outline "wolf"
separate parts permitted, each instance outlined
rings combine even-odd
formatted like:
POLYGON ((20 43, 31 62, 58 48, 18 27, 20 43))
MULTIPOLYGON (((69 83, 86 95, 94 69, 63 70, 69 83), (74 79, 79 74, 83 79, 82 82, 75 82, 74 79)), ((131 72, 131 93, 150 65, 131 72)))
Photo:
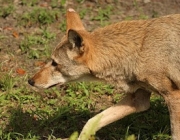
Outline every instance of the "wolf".
POLYGON ((125 97, 115 105, 110 107, 88 120, 80 134, 78 140, 87 140, 87 135, 93 135, 101 128, 130 114, 147 110, 150 106, 150 97, 152 92, 161 95, 164 99, 167 105, 170 114, 171 130, 173 140, 180 140, 180 60, 180 14, 175 14, 147 20, 141 20, 123 21, 106 26, 102 28, 98 28, 91 32, 88 32, 85 28, 77 12, 73 8, 68 8, 66 15, 67 29, 59 44, 55 48, 51 57, 52 60, 48 63, 28 81, 30 85, 41 88, 48 88, 54 85, 67 83, 73 81, 104 81, 113 85, 121 92, 125 93, 125 97), (88 130, 95 121, 98 123, 93 127, 93 131, 89 134, 88 130))

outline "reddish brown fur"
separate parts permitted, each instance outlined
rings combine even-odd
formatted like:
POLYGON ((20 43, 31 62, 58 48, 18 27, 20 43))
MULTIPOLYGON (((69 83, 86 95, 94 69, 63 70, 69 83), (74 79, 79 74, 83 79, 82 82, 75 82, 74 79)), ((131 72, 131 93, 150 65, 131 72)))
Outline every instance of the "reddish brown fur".
POLYGON ((87 140, 86 134, 87 136, 92 123, 96 120, 98 116, 101 116, 100 120, 96 127, 92 130, 92 135, 101 128, 132 113, 147 110, 149 107, 150 95, 152 91, 163 96, 169 108, 171 121, 172 135, 173 140, 180 140, 180 68, 180 14, 147 20, 125 21, 113 24, 96 30, 92 32, 87 32, 84 27, 77 13, 72 9, 67 10, 67 31, 60 44, 55 49, 52 55, 53 62, 47 65, 29 81, 30 84, 38 87, 42 87, 46 88, 52 85, 60 83, 62 84, 70 81, 89 80, 95 79, 102 80, 114 85, 120 90, 118 91, 127 93, 125 98, 118 103, 117 105, 110 107, 88 121, 84 127, 79 137, 79 140, 87 140))

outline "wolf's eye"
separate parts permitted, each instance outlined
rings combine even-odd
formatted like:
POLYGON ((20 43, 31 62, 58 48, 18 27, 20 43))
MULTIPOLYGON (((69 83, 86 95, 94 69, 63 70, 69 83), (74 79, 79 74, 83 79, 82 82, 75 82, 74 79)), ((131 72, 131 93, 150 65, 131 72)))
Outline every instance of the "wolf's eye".
POLYGON ((57 66, 58 65, 53 59, 52 64, 52 66, 57 66))

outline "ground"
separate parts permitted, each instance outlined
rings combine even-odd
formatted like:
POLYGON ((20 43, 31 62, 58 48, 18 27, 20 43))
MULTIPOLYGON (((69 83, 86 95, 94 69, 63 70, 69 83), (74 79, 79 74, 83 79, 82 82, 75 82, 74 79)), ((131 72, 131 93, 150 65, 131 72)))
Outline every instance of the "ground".
MULTIPOLYGON (((170 14, 176 14, 180 13, 180 0, 90 0, 75 0, 73 1, 63 0, 0 0, 0 113, 0 139, 52 139, 68 137, 75 131, 80 131, 87 120, 98 112, 117 102, 121 96, 109 85, 87 85, 83 83, 73 84, 68 85, 42 91, 34 89, 27 84, 27 79, 36 71, 48 61, 50 57, 51 51, 60 41, 66 29, 65 16, 66 9, 73 8, 79 13, 84 25, 88 31, 92 31, 93 29, 124 20, 142 20, 159 17, 170 14)), ((156 111, 145 112, 148 115, 140 114, 128 117, 117 124, 113 124, 100 131, 97 135, 101 140, 110 139, 114 140, 117 139, 123 140, 129 135, 134 134, 137 139, 170 139, 170 134, 169 121, 167 109, 163 101, 158 97, 152 98, 152 108, 156 108, 156 111), (148 117, 149 113, 152 117, 148 117), (158 126, 155 125, 157 121, 158 126), (158 118, 155 117, 157 114, 158 118)))

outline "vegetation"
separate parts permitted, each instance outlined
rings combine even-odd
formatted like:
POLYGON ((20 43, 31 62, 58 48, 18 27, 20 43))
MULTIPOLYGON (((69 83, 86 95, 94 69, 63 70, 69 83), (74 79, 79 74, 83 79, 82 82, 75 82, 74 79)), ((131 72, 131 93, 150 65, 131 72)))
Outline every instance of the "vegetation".
POLYGON ((21 42, 19 47, 20 47, 22 53, 26 53, 28 57, 28 58, 32 59, 36 59, 40 58, 40 55, 47 56, 45 57, 50 57, 50 55, 51 51, 49 45, 54 38, 55 38, 55 34, 51 33, 50 32, 46 30, 42 30, 39 34, 40 35, 29 35, 25 36, 25 37, 21 42))

